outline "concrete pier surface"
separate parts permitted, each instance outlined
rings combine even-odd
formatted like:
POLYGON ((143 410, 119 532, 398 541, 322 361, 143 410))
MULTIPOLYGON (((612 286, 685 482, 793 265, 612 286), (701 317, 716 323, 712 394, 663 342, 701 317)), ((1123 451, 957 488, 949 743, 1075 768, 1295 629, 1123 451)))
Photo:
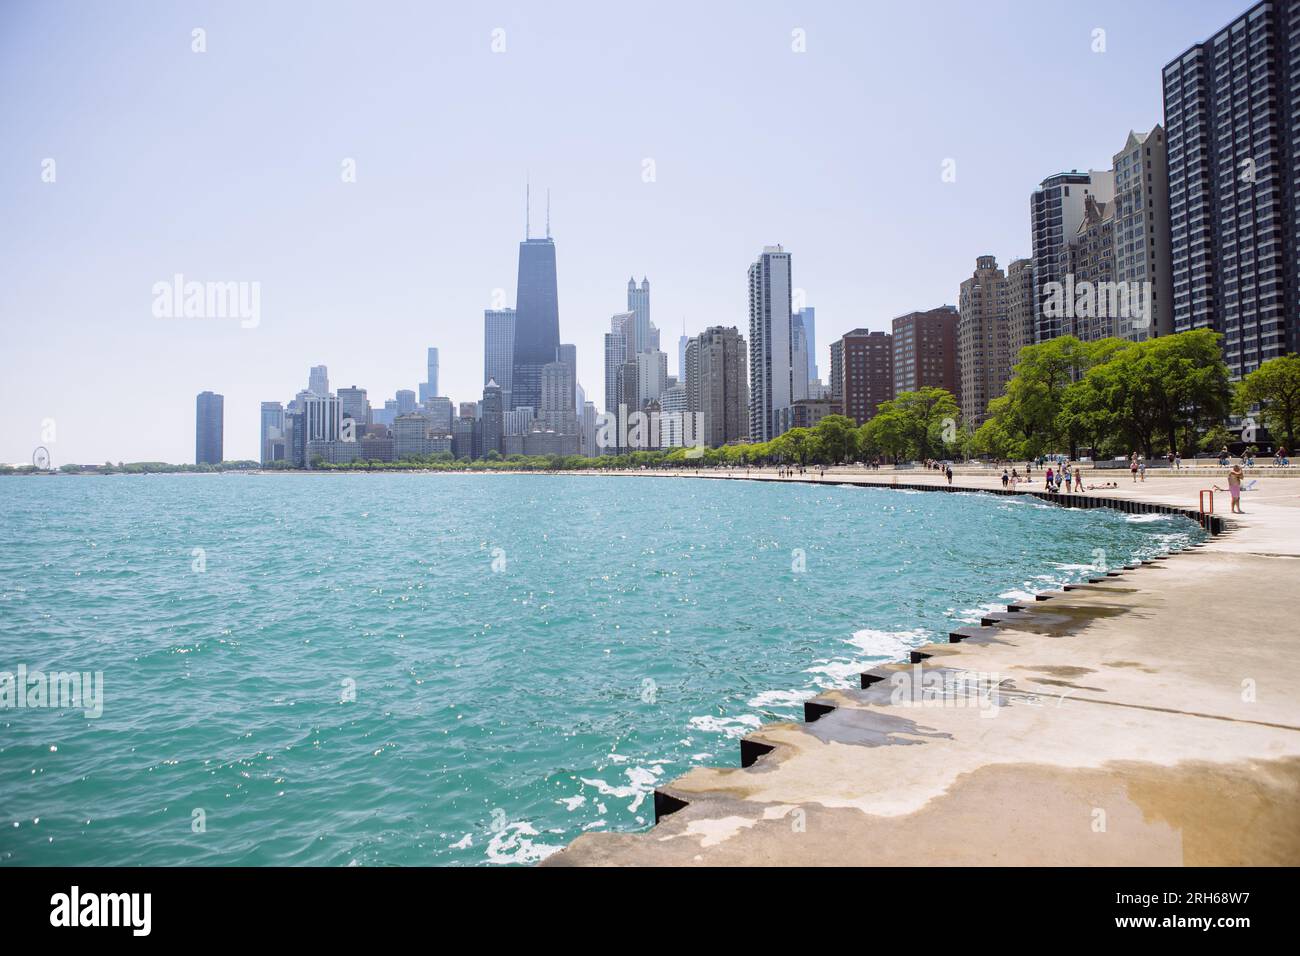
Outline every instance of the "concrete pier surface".
MULTIPOLYGON (((1300 865, 1300 536, 1300 480, 1261 472, 1226 534, 1166 559, 1094 576, 1100 579, 989 615, 982 626, 955 629, 952 643, 926 644, 905 661, 868 671, 861 689, 827 691, 808 703, 804 722, 766 725, 742 741, 744 768, 696 768, 660 788, 655 801, 660 821, 646 832, 584 834, 544 865, 1300 865)), ((1119 485, 1096 494, 1196 509, 1200 489, 1227 485, 1222 475, 1154 475, 1134 485, 1125 471, 1088 475, 1119 485)), ((840 469, 804 479, 881 485, 947 482, 936 472, 840 469)), ((971 490, 1001 487, 999 470, 954 475, 954 485, 971 490)), ((779 481, 774 472, 739 472, 733 476, 779 481)), ((1216 512, 1228 512, 1228 495, 1215 494, 1216 512)))

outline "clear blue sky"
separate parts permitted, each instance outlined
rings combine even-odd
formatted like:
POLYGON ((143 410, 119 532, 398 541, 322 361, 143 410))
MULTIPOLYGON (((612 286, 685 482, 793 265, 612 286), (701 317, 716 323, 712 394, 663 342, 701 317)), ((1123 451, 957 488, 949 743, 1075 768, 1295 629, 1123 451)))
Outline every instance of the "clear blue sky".
POLYGON ((766 244, 783 243, 793 254, 794 283, 817 309, 818 361, 827 376, 829 341, 852 327, 886 328, 895 314, 954 301, 978 254, 995 253, 1001 264, 1029 252, 1028 195, 1042 178, 1061 169, 1107 167, 1129 131, 1162 121, 1160 68, 1250 5, 1244 0, 1134 0, 898 3, 737 2, 575 3, 82 3, 3 0, 0 21, 0 462, 28 461, 48 418, 55 420, 54 463, 194 459, 194 395, 207 388, 226 395, 225 457, 257 457, 259 401, 288 399, 306 384, 309 365, 328 364, 332 386, 367 386, 374 404, 422 381, 426 346, 442 349, 442 392, 461 402, 481 395, 482 313, 499 287, 512 305, 526 173, 534 185, 534 232, 541 230, 544 190, 551 187, 563 341, 577 343, 580 382, 603 405, 601 335, 624 305, 627 276, 651 278, 653 316, 675 367, 677 335, 723 322, 746 329, 746 268, 766 244), (191 279, 261 283, 261 325, 244 330, 236 320, 154 318, 152 286, 179 272, 191 279), (206 53, 191 52, 193 28, 206 29, 206 53), (341 182, 343 159, 356 159, 356 183, 341 182), (956 160, 956 183, 942 182, 942 162, 956 160), (794 29, 806 31, 806 53, 791 51, 794 29), (1106 30, 1106 52, 1092 52, 1094 28, 1106 30), (41 182, 44 159, 55 159, 55 183, 41 182), (505 53, 492 53, 494 29, 505 29, 505 53), (656 182, 643 182, 644 159, 654 159, 656 182))

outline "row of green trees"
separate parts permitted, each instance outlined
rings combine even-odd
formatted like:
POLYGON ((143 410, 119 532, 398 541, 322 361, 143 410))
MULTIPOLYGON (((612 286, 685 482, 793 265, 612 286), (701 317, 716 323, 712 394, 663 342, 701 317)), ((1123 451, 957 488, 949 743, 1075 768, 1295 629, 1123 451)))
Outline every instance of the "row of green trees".
MULTIPOLYGON (((212 464, 176 464, 164 462, 106 462, 102 465, 66 464, 59 467, 57 471, 64 474, 159 474, 184 473, 209 473, 256 470, 260 467, 258 462, 250 460, 235 460, 212 464)), ((33 465, 0 465, 0 475, 17 475, 42 473, 33 465)))
POLYGON ((956 454, 961 447, 960 414, 954 395, 940 388, 925 388, 918 391, 904 393, 879 406, 877 415, 861 427, 844 415, 828 415, 811 427, 792 429, 767 442, 731 445, 707 450, 675 449, 666 456, 669 464, 701 463, 705 465, 836 464, 881 458, 908 459, 939 458, 956 454))
POLYGON ((1125 455, 1135 450, 1150 458, 1172 450, 1189 457, 1200 451, 1216 451, 1234 435, 1224 427, 1230 412, 1247 418, 1253 412, 1274 437, 1293 448, 1300 409, 1300 357, 1293 355, 1271 360, 1234 385, 1221 353, 1219 333, 1201 329, 1138 342, 1112 338, 1086 343, 1068 336, 1024 348, 1003 395, 990 402, 988 420, 964 443, 967 453, 1005 459, 1029 458, 1051 452, 1085 453, 1095 458, 1125 455))

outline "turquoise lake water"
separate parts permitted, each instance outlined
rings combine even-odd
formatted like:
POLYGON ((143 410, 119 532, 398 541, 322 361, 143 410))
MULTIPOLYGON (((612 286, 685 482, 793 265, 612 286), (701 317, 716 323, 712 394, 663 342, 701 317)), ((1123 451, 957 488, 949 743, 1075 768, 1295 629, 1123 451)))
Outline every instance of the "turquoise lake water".
POLYGON ((637 830, 653 823, 652 788, 698 765, 738 766, 738 737, 764 722, 799 718, 802 700, 825 687, 856 685, 857 673, 978 616, 982 607, 1084 576, 1101 555, 1112 565, 1198 540, 1201 530, 1185 519, 1068 510, 1029 499, 752 482, 620 477, 360 474, 0 478, 0 670, 102 672, 102 715, 60 707, 0 709, 0 864, 465 865, 536 862, 587 829, 637 830))

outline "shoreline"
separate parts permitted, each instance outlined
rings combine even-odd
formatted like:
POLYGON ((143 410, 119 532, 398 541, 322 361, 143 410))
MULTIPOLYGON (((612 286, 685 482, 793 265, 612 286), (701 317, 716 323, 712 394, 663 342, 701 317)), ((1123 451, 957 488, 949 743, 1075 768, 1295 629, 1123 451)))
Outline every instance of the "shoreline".
MULTIPOLYGON (((908 660, 865 671, 858 688, 823 692, 805 702, 803 722, 767 724, 741 739, 739 768, 695 768, 655 790, 656 825, 644 832, 583 834, 541 865, 1296 865, 1300 860, 1300 665, 1295 659, 1295 622, 1276 597, 1290 592, 1300 570, 1300 494, 1261 480, 1259 491, 1244 497, 1247 513, 1224 521, 1205 541, 1168 556, 1114 570, 984 615, 980 625, 954 628, 946 642, 914 648, 908 660), (969 675, 994 675, 983 706, 964 682, 969 675), (942 688, 925 699, 914 691, 920 685, 942 688)), ((1149 477, 1116 501, 1125 509, 1193 513, 1179 480, 1149 477)), ((746 479, 902 489, 895 473, 847 475, 827 473, 827 478, 745 474, 746 479)), ((939 474, 920 472, 916 490, 1013 493, 960 475, 950 488, 939 474)), ((646 471, 654 477, 743 477, 646 471)), ((1016 490, 1063 505, 1067 496, 1016 490)))

